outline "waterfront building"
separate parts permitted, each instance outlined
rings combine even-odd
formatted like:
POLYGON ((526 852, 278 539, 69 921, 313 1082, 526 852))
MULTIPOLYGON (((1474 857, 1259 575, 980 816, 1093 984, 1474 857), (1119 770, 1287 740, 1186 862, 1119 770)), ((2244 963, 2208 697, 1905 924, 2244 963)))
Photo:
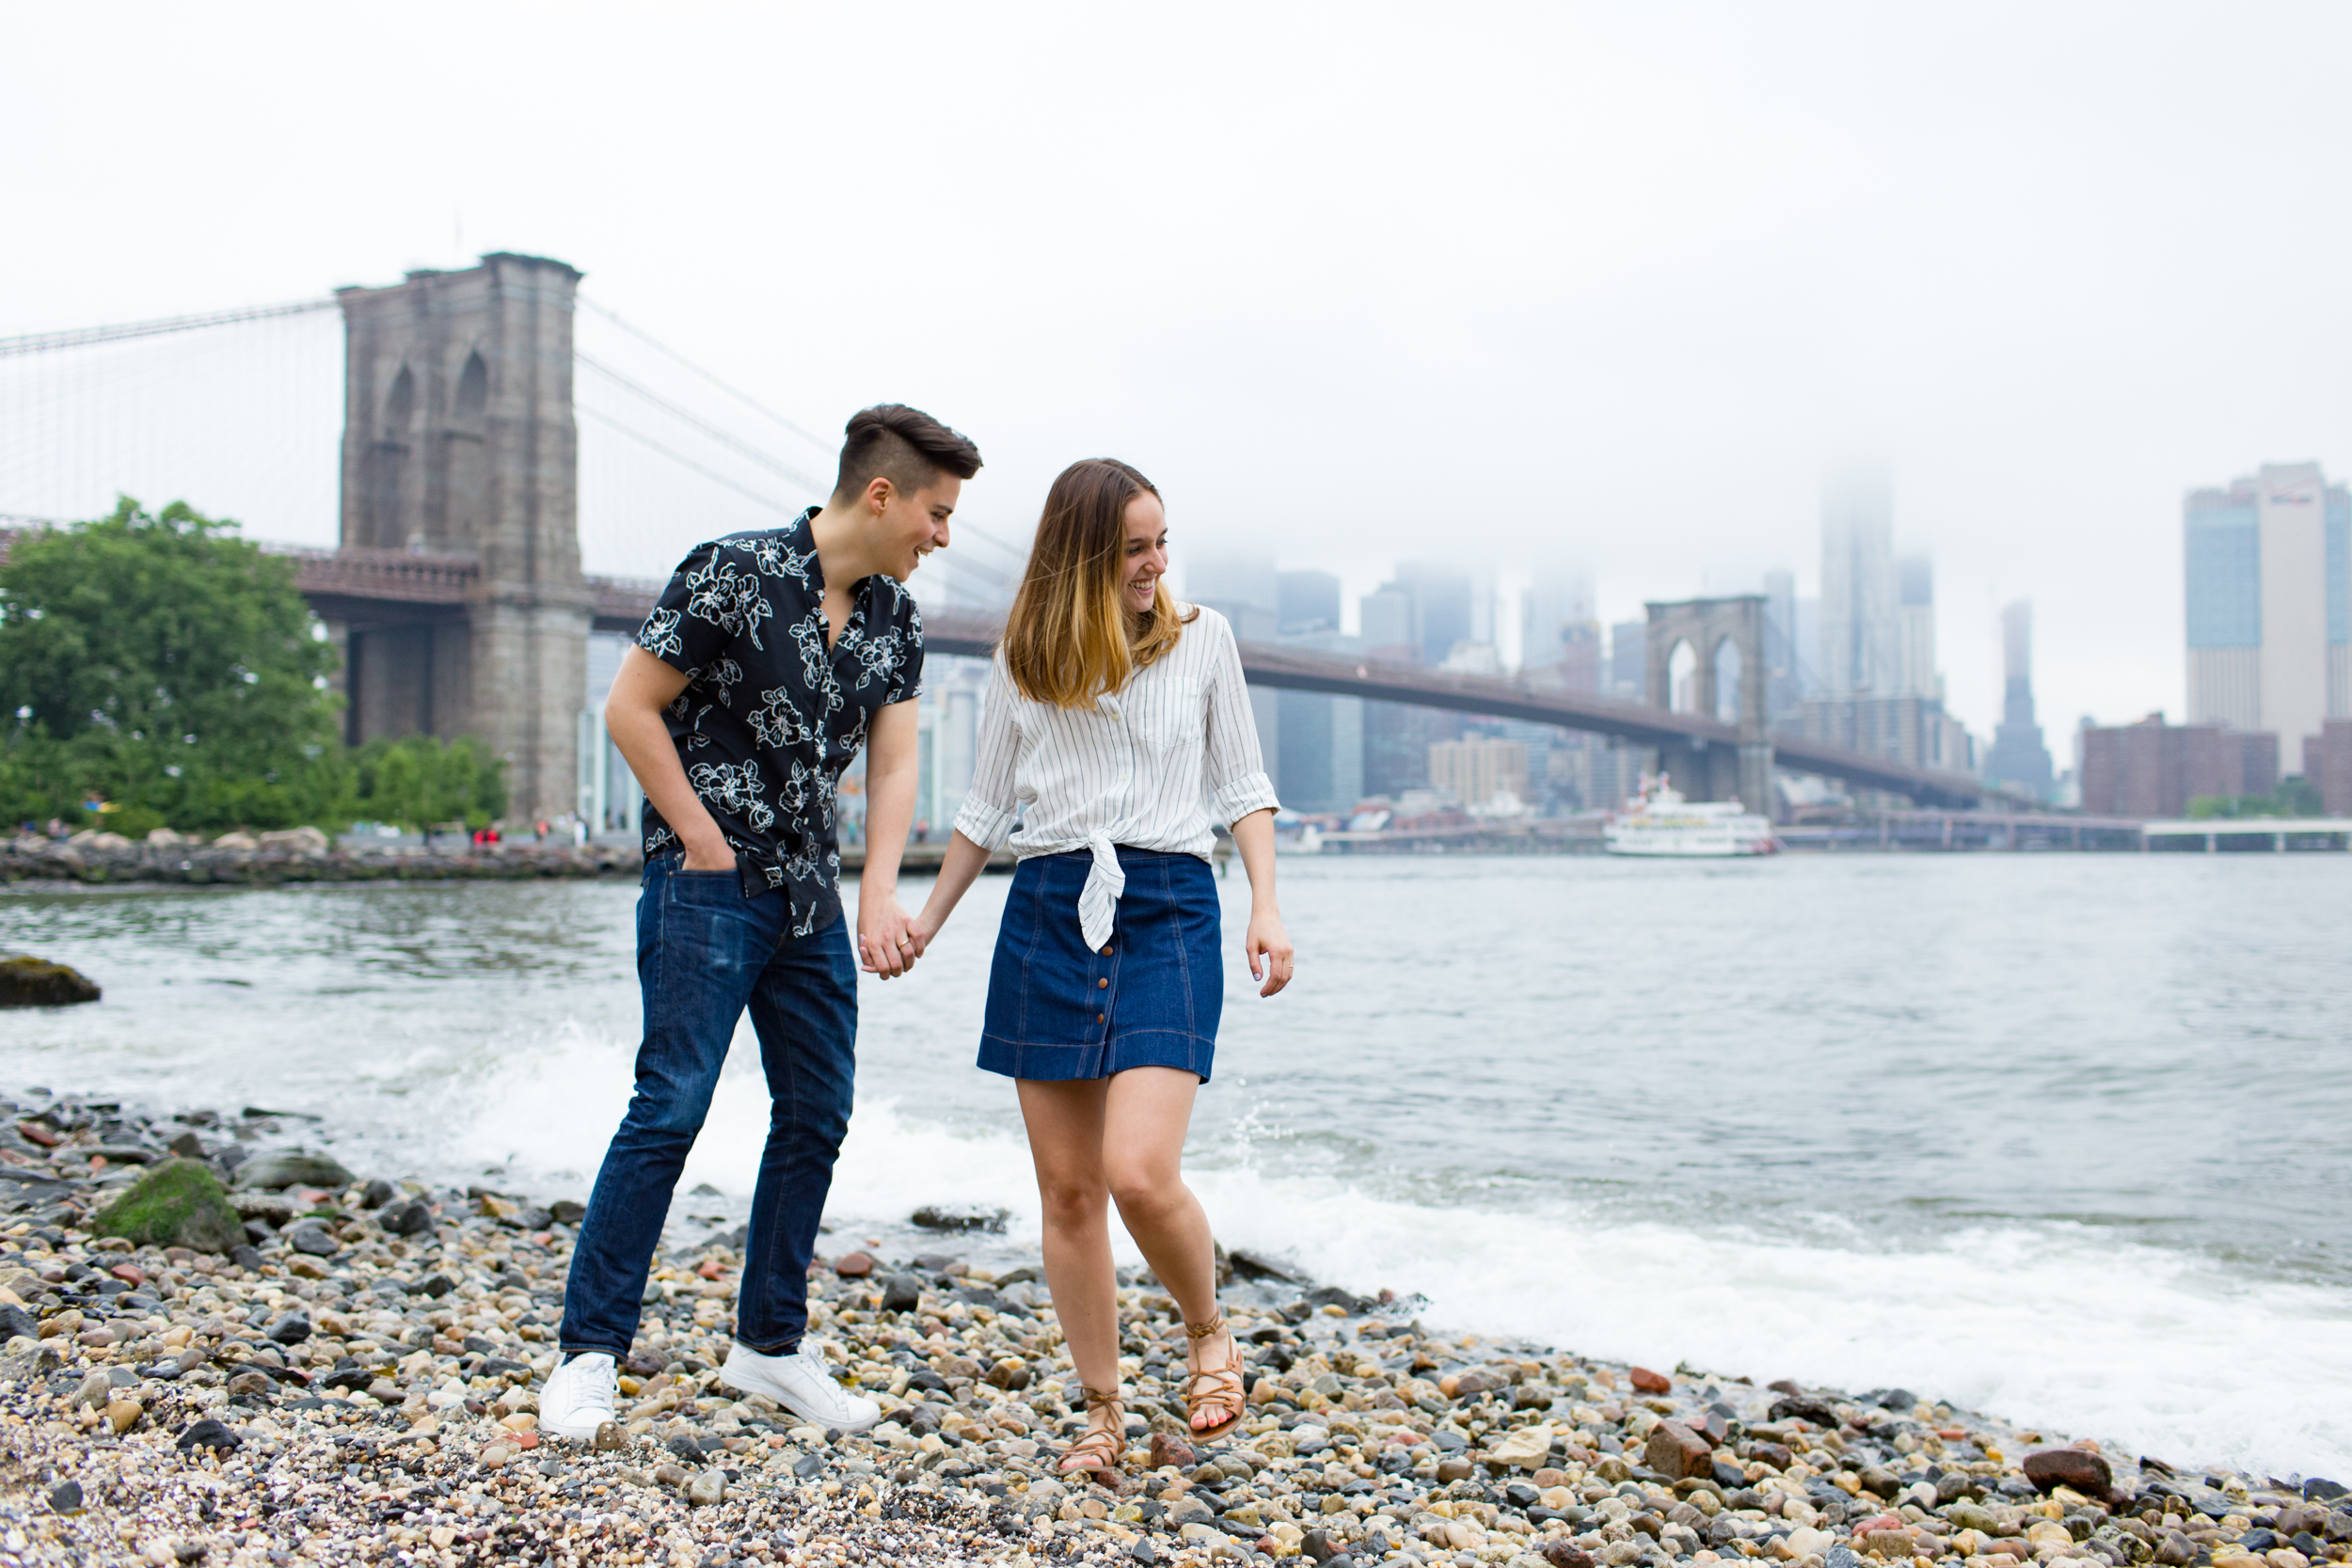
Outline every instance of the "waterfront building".
POLYGON ((1369 700, 1363 702, 1361 785, 1365 796, 1396 799, 1409 791, 1429 789, 1429 756, 1432 744, 1459 738, 1462 731, 1461 716, 1450 712, 1406 705, 1369 700))
POLYGON ((2087 723, 2080 730, 2081 809, 2088 815, 2180 818, 2199 798, 2269 794, 2279 786, 2280 738, 2272 734, 2241 732, 2217 723, 2168 724, 2158 712, 2135 724, 2105 727, 2087 723))
POLYGON ((1886 696, 1902 692, 1902 642, 1891 545, 1892 524, 1891 484, 1883 471, 1868 470, 1848 474, 1825 488, 1822 506, 1822 577, 1818 668, 1825 697, 1886 696))
POLYGON ((2003 715, 1984 768, 1987 781, 2021 787, 2045 802, 2050 797, 2054 782, 2052 762, 2036 718, 2030 680, 2031 614, 2030 601, 2019 601, 2005 608, 2002 614, 2005 679, 2003 715))
POLYGON ((2326 718, 2352 716, 2352 497, 2342 484, 2328 484, 2316 463, 2266 466, 2223 488, 2191 490, 2184 504, 2185 620, 2189 721, 2278 734, 2287 774, 2305 774, 2304 738, 2320 733, 2326 718))
POLYGON ((1529 800, 1529 748, 1522 740, 1475 735, 1462 739, 1439 741, 1430 745, 1428 762, 1429 788, 1450 794, 1469 809, 1523 808, 1529 800))
POLYGON ((1433 667, 1441 664, 1458 642, 1491 640, 1491 629, 1478 626, 1478 593, 1470 574, 1440 562, 1401 562, 1388 589, 1403 593, 1409 604, 1411 642, 1417 649, 1417 662, 1433 667))
POLYGON ((2352 816, 2352 718, 2331 718, 2326 721, 2318 736, 2307 738, 2304 751, 2305 776, 2321 793, 2324 811, 2330 816, 2352 816))

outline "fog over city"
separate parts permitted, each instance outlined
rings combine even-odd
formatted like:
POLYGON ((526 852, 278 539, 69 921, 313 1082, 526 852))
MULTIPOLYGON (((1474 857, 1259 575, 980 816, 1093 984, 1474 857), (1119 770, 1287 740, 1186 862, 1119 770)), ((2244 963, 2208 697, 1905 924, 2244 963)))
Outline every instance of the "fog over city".
MULTIPOLYGON (((1897 552, 1931 556, 1949 709, 1985 737, 2001 713, 1999 607, 2031 599, 2040 714, 2061 763, 2073 721, 2183 714, 2182 495, 2278 461, 2352 472, 2341 176, 2352 125, 2341 103, 2352 15, 2326 6, 1416 8, 706 9, 660 24, 622 8, 18 11, 0 70, 8 245, 0 254, 0 334, 300 298, 503 249, 560 258, 585 270, 584 294, 825 438, 861 404, 908 400, 972 433, 989 458, 960 515, 999 538, 1023 538, 1049 478, 1076 455, 1123 455, 1165 488, 1178 550, 1248 546, 1343 576, 1349 610, 1404 558, 1450 557, 1509 591, 1547 560, 1588 565, 1606 624, 1651 598, 1752 590, 1775 567, 1820 591, 1823 483, 1859 464, 1891 475, 1897 552)), ((276 539, 332 544, 341 386, 323 359, 317 407, 271 426, 267 480, 185 498, 276 539)), ((593 453, 583 466, 583 544, 590 570, 658 576, 697 537, 758 521, 599 482, 593 453)), ((256 407, 230 375, 209 417, 226 430, 256 407)), ((777 448, 821 472, 824 446, 777 448)))

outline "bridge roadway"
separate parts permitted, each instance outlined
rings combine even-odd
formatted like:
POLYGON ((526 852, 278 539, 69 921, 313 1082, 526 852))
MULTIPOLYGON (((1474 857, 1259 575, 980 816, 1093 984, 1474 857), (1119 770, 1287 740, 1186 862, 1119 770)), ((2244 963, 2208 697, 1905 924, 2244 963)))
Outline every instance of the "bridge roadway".
MULTIPOLYGON (((1277 644, 1245 641, 1240 644, 1245 675, 1252 685, 1357 697, 1539 723, 1617 736, 1634 745, 1739 745, 1735 724, 1587 692, 1544 689, 1515 678, 1464 674, 1396 663, 1311 653, 1277 644)), ((480 590, 480 565, 469 557, 393 551, 279 548, 297 561, 297 584, 323 613, 349 619, 372 602, 459 609, 480 590)), ((1777 766, 1906 795, 1922 805, 1963 806, 2001 798, 1999 792, 1966 775, 1927 768, 1794 737, 1772 737, 1777 766)), ((598 631, 633 632, 655 603, 662 584, 651 580, 592 577, 585 579, 598 631)), ((985 657, 993 651, 1002 623, 985 614, 943 610, 926 614, 926 646, 940 653, 985 657)))

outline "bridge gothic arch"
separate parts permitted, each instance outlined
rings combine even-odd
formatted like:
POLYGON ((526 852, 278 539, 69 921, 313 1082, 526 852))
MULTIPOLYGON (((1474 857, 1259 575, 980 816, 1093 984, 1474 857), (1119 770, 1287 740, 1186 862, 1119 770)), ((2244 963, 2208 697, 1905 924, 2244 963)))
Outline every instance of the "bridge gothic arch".
POLYGON ((1736 747, 1695 741, 1661 748, 1661 765, 1692 799, 1738 799, 1750 809, 1770 814, 1773 807, 1772 745, 1766 721, 1764 640, 1766 601, 1761 594, 1647 603, 1646 699, 1650 705, 1737 722, 1740 739, 1736 747), (1689 657, 1685 687, 1677 685, 1677 657, 1689 657))

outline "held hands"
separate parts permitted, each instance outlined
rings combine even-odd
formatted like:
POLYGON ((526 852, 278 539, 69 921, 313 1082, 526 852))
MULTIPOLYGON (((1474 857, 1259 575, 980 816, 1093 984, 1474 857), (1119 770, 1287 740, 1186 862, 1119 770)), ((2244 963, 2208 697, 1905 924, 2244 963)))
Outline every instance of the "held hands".
POLYGON ((906 974, 922 954, 930 934, 911 919, 894 895, 879 899, 860 901, 858 943, 862 969, 885 980, 906 974))
POLYGON ((1294 974, 1294 950, 1278 912, 1269 910, 1253 911, 1244 942, 1252 978, 1263 981, 1261 997, 1271 996, 1285 988, 1294 974))

